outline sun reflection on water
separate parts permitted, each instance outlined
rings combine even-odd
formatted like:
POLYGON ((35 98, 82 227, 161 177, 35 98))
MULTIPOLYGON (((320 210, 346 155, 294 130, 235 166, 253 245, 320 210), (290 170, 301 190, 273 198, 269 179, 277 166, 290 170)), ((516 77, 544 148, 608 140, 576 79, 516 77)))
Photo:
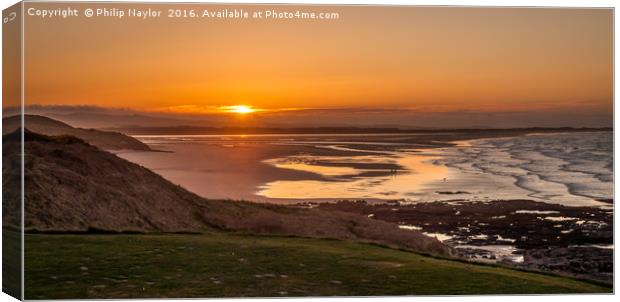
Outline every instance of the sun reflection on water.
MULTIPOLYGON (((446 167, 432 163, 437 157, 420 149, 421 152, 395 152, 389 158, 392 163, 402 167, 402 169, 371 170, 349 167, 336 167, 312 163, 302 163, 296 162, 288 163, 275 160, 266 162, 277 167, 313 173, 329 178, 329 177, 346 175, 351 177, 344 180, 335 181, 327 180, 280 180, 271 182, 261 186, 256 194, 262 196, 270 198, 320 198, 355 199, 367 198, 372 199, 408 199, 415 195, 426 183, 440 181, 446 177, 448 172, 446 167), (363 173, 368 171, 383 172, 384 176, 363 177, 363 173)), ((367 156, 353 157, 349 159, 352 163, 357 160, 361 163, 369 161, 386 161, 386 155, 381 156, 367 156)))

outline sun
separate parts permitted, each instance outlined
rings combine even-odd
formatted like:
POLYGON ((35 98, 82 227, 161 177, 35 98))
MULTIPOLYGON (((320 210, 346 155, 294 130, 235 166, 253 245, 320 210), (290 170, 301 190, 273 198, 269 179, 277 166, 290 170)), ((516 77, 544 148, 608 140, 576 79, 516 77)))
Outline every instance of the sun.
POLYGON ((227 112, 228 112, 240 114, 248 114, 257 111, 250 106, 244 105, 235 105, 233 106, 228 106, 223 109, 227 112))

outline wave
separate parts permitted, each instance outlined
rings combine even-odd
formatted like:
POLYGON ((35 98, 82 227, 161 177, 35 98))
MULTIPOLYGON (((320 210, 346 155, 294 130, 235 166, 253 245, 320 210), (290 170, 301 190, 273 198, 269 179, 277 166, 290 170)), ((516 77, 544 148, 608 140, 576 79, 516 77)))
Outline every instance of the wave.
POLYGON ((507 138, 473 140, 466 146, 459 146, 445 149, 445 155, 436 162, 457 169, 464 173, 478 173, 501 177, 510 177, 515 185, 529 192, 528 196, 543 200, 570 204, 571 197, 584 197, 594 200, 613 199, 613 134, 609 132, 595 132, 591 133, 570 133, 529 135, 507 138))

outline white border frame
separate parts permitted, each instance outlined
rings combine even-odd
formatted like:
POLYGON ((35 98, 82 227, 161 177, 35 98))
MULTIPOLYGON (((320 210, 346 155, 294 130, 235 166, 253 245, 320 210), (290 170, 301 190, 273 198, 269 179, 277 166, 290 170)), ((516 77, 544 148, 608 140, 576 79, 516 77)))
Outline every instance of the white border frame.
MULTIPOLYGON (((149 3, 192 3, 267 4, 275 5, 284 4, 345 5, 392 5, 415 6, 462 6, 485 7, 538 7, 613 8, 614 12, 614 129, 619 125, 615 118, 618 109, 615 105, 615 92, 618 85, 615 76, 618 67, 615 63, 617 52, 615 46, 616 36, 618 32, 615 17, 616 2, 612 0, 513 0, 391 0, 384 1, 374 0, 292 0, 285 1, 233 0, 191 1, 173 0, 131 1, 114 0, 104 1, 40 1, 26 0, 25 3, 35 2, 116 3, 133 3, 138 2, 149 3)), ((344 302, 359 301, 370 299, 381 301, 408 301, 412 299, 419 301, 449 301, 456 299, 463 301, 474 301, 491 302, 500 299, 507 301, 523 302, 524 297, 529 301, 539 301, 560 300, 568 302, 581 300, 585 298, 595 298, 600 301, 613 301, 613 295, 484 295, 476 296, 470 295, 468 296, 405 296, 371 297, 333 298, 295 298, 296 301, 325 301, 333 299, 344 302)), ((198 300, 203 301, 215 300, 237 302, 247 301, 247 299, 133 299, 138 302, 157 300, 176 301, 198 300)), ((22 18, 22 60, 21 97, 22 109, 24 105, 24 59, 23 52, 25 47, 23 38, 24 30, 24 18, 22 18)), ((614 196, 618 185, 615 181, 615 173, 618 169, 618 165, 615 159, 618 154, 617 147, 619 134, 614 130, 614 196)), ((13 0, 0 0, 2 10, 18 2, 13 0)), ((615 260, 618 252, 615 248, 614 253, 614 286, 618 264, 615 260)), ((0 293, 0 302, 16 300, 5 294, 0 293)), ((264 302, 283 298, 253 299, 253 301, 264 302)), ((614 220, 614 244, 618 231, 618 225, 614 220)), ((22 266, 22 298, 24 290, 23 283, 24 274, 22 266)), ((23 171, 24 167, 22 162, 22 193, 23 191, 23 171)), ((22 199, 22 225, 24 212, 22 199)), ((71 300, 75 301, 96 301, 94 300, 71 300)), ((23 254, 22 250, 22 264, 24 264, 23 254)), ((22 249, 24 243, 22 233, 22 249)))

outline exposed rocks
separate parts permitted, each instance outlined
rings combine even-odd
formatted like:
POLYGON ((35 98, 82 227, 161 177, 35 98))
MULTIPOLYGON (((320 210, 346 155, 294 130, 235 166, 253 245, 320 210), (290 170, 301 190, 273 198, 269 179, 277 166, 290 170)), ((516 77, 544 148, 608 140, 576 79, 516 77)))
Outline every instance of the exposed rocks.
POLYGON ((570 207, 526 200, 474 201, 453 200, 455 201, 411 204, 371 204, 361 201, 354 202, 342 201, 335 203, 318 205, 318 209, 359 213, 375 219, 398 223, 404 229, 419 230, 433 236, 441 237, 442 241, 456 248, 457 254, 462 257, 478 260, 500 262, 524 268, 552 271, 611 282, 612 275, 608 269, 613 266, 613 250, 609 248, 613 241, 613 214, 610 210, 588 207, 570 207))

